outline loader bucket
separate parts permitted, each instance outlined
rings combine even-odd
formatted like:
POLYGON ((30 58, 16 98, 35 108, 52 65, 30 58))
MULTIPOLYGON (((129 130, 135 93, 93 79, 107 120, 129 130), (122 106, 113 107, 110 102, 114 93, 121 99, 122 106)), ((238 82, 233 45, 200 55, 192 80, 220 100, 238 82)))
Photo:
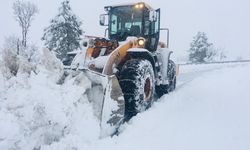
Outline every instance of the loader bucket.
POLYGON ((122 91, 120 86, 118 80, 115 75, 108 76, 92 71, 88 69, 82 69, 80 74, 79 74, 77 78, 80 78, 81 76, 86 77, 91 81, 91 83, 90 87, 86 90, 86 94, 89 100, 93 105, 94 113, 96 117, 100 120, 100 130, 101 128, 100 138, 107 136, 113 135, 117 130, 121 123, 123 122, 125 110, 125 103, 122 91))

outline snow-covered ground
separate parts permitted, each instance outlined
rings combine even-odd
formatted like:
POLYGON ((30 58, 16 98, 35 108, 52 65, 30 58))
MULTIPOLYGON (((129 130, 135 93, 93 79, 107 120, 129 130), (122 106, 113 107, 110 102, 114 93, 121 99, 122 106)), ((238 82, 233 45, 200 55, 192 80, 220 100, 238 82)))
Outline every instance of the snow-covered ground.
MULTIPOLYGON (((37 75, 34 74, 28 79, 22 76, 5 81, 0 73, 0 149, 27 149, 56 150, 94 150, 98 149, 121 150, 139 150, 163 149, 178 150, 218 150, 246 150, 250 149, 250 122, 249 118, 250 110, 250 63, 237 63, 235 64, 188 65, 180 67, 180 73, 177 88, 174 92, 164 96, 160 99, 147 111, 137 115, 130 122, 123 125, 119 136, 109 137, 103 139, 99 139, 99 133, 98 120, 94 117, 91 104, 83 93, 86 89, 85 84, 81 86, 74 84, 74 80, 68 80, 64 85, 58 85, 48 72, 44 70, 37 75)), ((86 79, 86 86, 89 84, 86 79)))

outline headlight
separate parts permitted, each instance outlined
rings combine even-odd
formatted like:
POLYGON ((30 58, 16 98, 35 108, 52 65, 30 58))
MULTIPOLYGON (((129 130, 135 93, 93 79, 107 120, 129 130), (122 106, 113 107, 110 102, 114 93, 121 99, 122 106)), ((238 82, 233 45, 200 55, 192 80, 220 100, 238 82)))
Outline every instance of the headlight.
POLYGON ((136 4, 135 7, 136 8, 138 9, 139 8, 139 4, 136 4))
POLYGON ((141 3, 140 5, 139 3, 139 8, 143 8, 144 6, 145 5, 141 3))
POLYGON ((138 45, 140 46, 144 46, 145 42, 144 39, 138 39, 138 45))
POLYGON ((139 3, 135 5, 135 8, 140 9, 141 9, 145 6, 144 5, 143 3, 139 3))

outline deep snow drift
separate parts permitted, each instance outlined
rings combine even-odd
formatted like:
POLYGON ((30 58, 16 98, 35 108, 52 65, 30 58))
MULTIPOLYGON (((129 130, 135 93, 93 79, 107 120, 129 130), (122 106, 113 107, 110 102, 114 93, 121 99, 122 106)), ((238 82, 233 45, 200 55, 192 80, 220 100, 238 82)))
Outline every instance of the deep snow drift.
POLYGON ((180 66, 180 73, 176 91, 164 96, 147 111, 139 114, 130 121, 122 126, 120 135, 103 139, 99 139, 99 133, 98 120, 94 117, 91 104, 84 94, 89 81, 86 80, 86 84, 80 85, 74 84, 74 79, 68 80, 64 85, 58 85, 48 70, 42 69, 38 75, 33 74, 30 78, 19 76, 8 81, 4 80, 0 73, 0 149, 25 149, 57 150, 84 149, 90 150, 101 149, 125 149, 145 150, 158 149, 175 149, 180 150, 185 149, 196 150, 205 149, 209 150, 214 149, 220 149, 228 150, 232 149, 245 150, 250 149, 250 121, 248 116, 250 112, 250 63, 241 63, 241 64, 197 65, 180 66))

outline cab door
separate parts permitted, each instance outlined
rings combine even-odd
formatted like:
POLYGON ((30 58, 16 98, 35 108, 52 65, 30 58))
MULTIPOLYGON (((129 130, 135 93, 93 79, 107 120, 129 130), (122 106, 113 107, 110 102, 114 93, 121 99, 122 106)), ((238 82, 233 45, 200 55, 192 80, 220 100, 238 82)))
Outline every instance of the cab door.
POLYGON ((155 18, 156 17, 155 21, 153 21, 151 22, 150 31, 149 39, 148 39, 149 41, 147 46, 150 51, 155 51, 157 48, 159 40, 160 34, 160 9, 157 9, 156 12, 155 18))

